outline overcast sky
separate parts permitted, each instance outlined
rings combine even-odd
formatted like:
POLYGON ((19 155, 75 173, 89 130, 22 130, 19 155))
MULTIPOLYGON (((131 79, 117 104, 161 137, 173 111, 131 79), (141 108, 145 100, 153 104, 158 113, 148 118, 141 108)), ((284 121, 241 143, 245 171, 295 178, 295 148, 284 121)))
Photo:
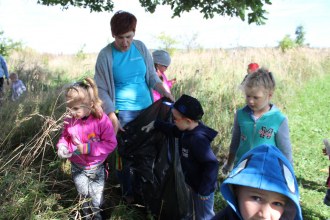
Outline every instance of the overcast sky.
POLYGON ((265 25, 259 26, 254 24, 248 25, 247 21, 244 22, 237 18, 215 16, 215 18, 206 20, 198 11, 183 14, 180 18, 171 19, 172 13, 169 6, 158 6, 154 14, 146 13, 137 0, 115 0, 115 10, 110 13, 90 13, 88 9, 81 9, 72 7, 63 11, 60 6, 46 6, 38 5, 36 0, 0 0, 0 30, 5 31, 4 36, 22 42, 27 46, 31 47, 40 52, 59 53, 75 53, 85 45, 84 52, 97 52, 113 39, 111 35, 109 23, 111 16, 118 10, 125 10, 134 14, 138 20, 135 38, 141 40, 151 49, 157 48, 161 45, 157 38, 162 31, 178 41, 187 41, 197 34, 196 42, 203 48, 226 48, 240 46, 251 47, 272 47, 277 46, 279 41, 288 34, 294 39, 296 26, 303 25, 306 34, 306 43, 313 47, 330 47, 330 0, 272 0, 273 4, 266 7, 268 20, 265 25))

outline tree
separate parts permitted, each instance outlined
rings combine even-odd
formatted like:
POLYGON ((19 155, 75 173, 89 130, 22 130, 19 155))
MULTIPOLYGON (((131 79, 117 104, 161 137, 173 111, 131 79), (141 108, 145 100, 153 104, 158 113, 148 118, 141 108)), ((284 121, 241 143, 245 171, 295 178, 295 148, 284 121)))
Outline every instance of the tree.
POLYGON ((296 37, 295 41, 298 47, 299 46, 304 46, 305 38, 305 34, 304 27, 301 25, 302 26, 298 26, 296 29, 295 33, 296 37))
POLYGON ((4 31, 0 30, 0 54, 3 56, 7 57, 11 52, 11 51, 21 49, 22 47, 22 43, 20 42, 16 42, 13 40, 9 38, 4 37, 4 31))
POLYGON ((279 47, 281 48, 282 52, 284 52, 290 49, 304 46, 305 38, 305 32, 303 26, 298 26, 296 29, 295 33, 296 37, 294 40, 290 38, 290 35, 286 35, 279 43, 279 47))
MULTIPOLYGON (((247 0, 243 1, 235 0, 223 0, 219 1, 215 0, 179 0, 139 0, 141 6, 145 8, 147 12, 154 13, 157 5, 169 5, 173 12, 172 17, 180 16, 183 12, 188 12, 193 9, 197 9, 202 13, 204 18, 208 19, 214 17, 214 15, 218 14, 222 16, 238 17, 244 22, 247 16, 248 24, 254 23, 259 24, 264 24, 267 19, 264 15, 268 13, 264 8, 265 4, 271 5, 271 0, 247 0)), ((57 5, 61 5, 63 9, 67 9, 71 6, 89 8, 91 12, 113 11, 114 5, 114 0, 38 0, 36 3, 49 6, 57 5)))
POLYGON ((167 35, 163 32, 162 32, 157 36, 156 37, 160 42, 163 46, 159 49, 161 49, 165 50, 171 54, 173 54, 174 50, 175 50, 174 46, 179 43, 178 42, 178 41, 173 38, 169 35, 167 35))
POLYGON ((195 33, 185 35, 185 36, 181 38, 183 38, 182 43, 183 43, 185 47, 188 52, 193 49, 201 46, 197 43, 198 34, 196 31, 195 33))
POLYGON ((286 35, 279 43, 279 47, 281 48, 282 52, 286 52, 288 50, 296 47, 296 43, 291 39, 289 35, 286 35))

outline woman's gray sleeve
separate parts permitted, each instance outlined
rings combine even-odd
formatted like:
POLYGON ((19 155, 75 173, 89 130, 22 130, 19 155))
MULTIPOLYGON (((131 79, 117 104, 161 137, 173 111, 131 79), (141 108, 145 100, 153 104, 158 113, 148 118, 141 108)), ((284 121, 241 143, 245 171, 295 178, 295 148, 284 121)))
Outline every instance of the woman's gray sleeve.
POLYGON ((240 136, 241 134, 237 118, 237 114, 236 112, 234 119, 234 123, 232 132, 232 136, 231 143, 229 148, 229 152, 232 153, 236 154, 236 152, 239 146, 240 140, 240 136))
POLYGON ((153 59, 149 51, 143 42, 138 40, 134 40, 134 42, 136 46, 142 54, 145 60, 147 71, 146 75, 148 87, 151 89, 153 89, 157 83, 162 83, 162 82, 158 76, 155 69, 153 59))
POLYGON ((109 91, 111 90, 111 83, 109 77, 107 77, 106 74, 110 75, 111 73, 107 72, 111 70, 109 70, 109 65, 107 62, 107 54, 103 51, 102 50, 98 56, 97 61, 95 67, 95 72, 94 79, 98 89, 98 93, 101 100, 102 100, 103 104, 102 104, 104 112, 108 115, 110 112, 114 112, 115 108, 111 95, 113 91, 109 91))

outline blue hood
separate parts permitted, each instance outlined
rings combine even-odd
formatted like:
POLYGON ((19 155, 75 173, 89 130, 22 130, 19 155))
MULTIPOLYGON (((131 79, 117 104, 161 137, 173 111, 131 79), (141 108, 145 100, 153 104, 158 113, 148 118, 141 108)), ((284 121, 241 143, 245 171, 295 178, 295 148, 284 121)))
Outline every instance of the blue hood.
POLYGON ((278 148, 268 145, 261 145, 261 146, 254 148, 243 155, 226 180, 221 184, 221 192, 226 201, 237 214, 237 215, 241 217, 238 208, 237 202, 231 186, 232 184, 246 186, 278 193, 288 197, 290 200, 285 207, 285 210, 280 220, 292 219, 290 220, 299 220, 303 219, 299 202, 299 191, 293 168, 291 164, 280 151, 278 148))

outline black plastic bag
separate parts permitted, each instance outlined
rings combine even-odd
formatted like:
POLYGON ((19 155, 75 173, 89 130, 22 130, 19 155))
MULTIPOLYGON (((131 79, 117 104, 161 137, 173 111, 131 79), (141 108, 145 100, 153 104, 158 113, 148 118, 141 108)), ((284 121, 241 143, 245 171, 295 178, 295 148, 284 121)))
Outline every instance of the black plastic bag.
POLYGON ((156 130, 152 130, 148 133, 141 130, 142 127, 157 119, 165 121, 171 121, 171 107, 169 102, 166 98, 162 98, 143 111, 136 119, 129 123, 124 127, 125 131, 117 133, 118 147, 118 153, 127 162, 122 166, 128 166, 133 169, 135 177, 134 179, 138 179, 139 184, 135 183, 133 187, 133 191, 142 192, 141 199, 143 202, 157 219, 189 219, 192 215, 192 200, 185 183, 184 176, 182 172, 178 147, 175 138, 166 136, 161 132, 156 130), (142 189, 134 189, 137 185, 142 189))

